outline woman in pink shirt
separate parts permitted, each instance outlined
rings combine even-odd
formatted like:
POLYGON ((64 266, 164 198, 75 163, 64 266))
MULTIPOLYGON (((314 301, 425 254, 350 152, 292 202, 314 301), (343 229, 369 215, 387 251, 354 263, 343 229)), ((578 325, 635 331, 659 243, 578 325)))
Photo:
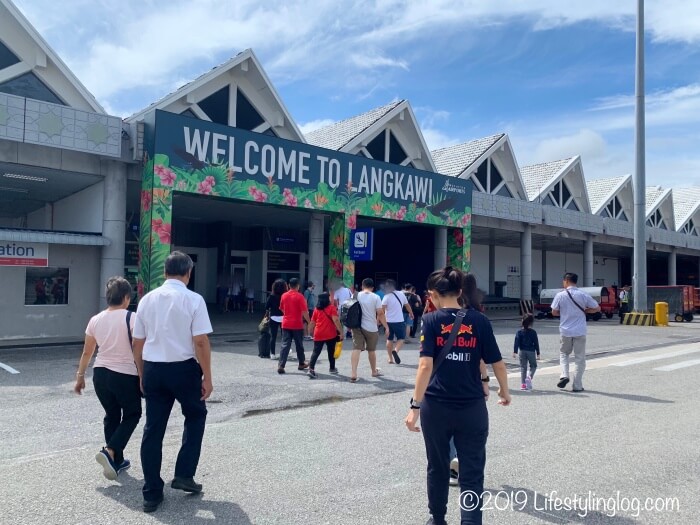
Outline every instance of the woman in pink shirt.
POLYGON ((121 277, 113 277, 108 280, 106 287, 106 296, 108 308, 91 318, 87 326, 84 347, 78 369, 74 391, 80 395, 85 387, 85 372, 95 351, 99 347, 93 367, 93 381, 96 394, 105 411, 104 428, 106 444, 96 456, 97 462, 102 466, 104 476, 110 480, 115 480, 118 474, 130 467, 130 461, 124 458, 123 452, 140 419, 142 412, 140 382, 132 351, 132 331, 136 316, 127 310, 131 300, 131 286, 127 280, 121 277))

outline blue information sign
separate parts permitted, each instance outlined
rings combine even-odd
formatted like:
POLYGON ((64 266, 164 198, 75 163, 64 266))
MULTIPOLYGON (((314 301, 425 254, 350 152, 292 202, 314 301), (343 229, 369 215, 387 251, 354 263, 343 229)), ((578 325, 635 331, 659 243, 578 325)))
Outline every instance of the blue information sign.
POLYGON ((356 261, 373 261, 373 229, 369 228, 364 229, 357 229, 351 230, 350 255, 350 259, 356 261))

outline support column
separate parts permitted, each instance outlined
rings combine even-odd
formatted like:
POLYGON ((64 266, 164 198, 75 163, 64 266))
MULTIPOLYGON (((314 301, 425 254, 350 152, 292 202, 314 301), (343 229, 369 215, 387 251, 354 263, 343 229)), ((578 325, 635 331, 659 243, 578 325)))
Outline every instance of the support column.
POLYGON ((100 306, 104 306, 106 302, 105 297, 105 283, 111 276, 122 276, 124 272, 126 213, 127 175, 126 164, 110 161, 105 161, 104 168, 103 212, 102 235, 110 240, 111 244, 102 248, 100 277, 99 289, 100 293, 100 306))
POLYGON ((668 285, 673 286, 677 285, 677 249, 673 246, 669 255, 668 262, 668 285))
POLYGON ((594 261, 594 254, 593 237, 589 234, 584 242, 583 267, 583 287, 592 287, 594 283, 593 275, 594 261))
POLYGON ((447 228, 442 227, 435 229, 435 239, 434 244, 435 248, 434 253, 434 269, 439 269, 445 267, 447 263, 448 251, 447 232, 447 228))
POLYGON ((520 265, 521 287, 521 300, 532 300, 532 229, 530 224, 525 224, 523 232, 520 235, 520 265))
POLYGON ((495 277, 496 273, 495 270, 496 248, 494 243, 490 243, 489 246, 488 274, 488 292, 490 296, 495 296, 496 292, 495 287, 495 277))
POLYGON ((313 282, 316 286, 318 291, 322 290, 323 286, 324 252, 325 217, 321 214, 315 213, 311 215, 309 222, 308 275, 309 281, 313 282))

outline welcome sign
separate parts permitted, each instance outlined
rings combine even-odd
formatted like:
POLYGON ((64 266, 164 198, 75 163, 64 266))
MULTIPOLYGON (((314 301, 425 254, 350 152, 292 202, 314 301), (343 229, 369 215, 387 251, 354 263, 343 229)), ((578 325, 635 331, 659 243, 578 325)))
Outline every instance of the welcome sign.
POLYGON ((155 168, 161 183, 176 190, 275 204, 430 224, 456 225, 471 208, 471 181, 449 178, 442 175, 321 148, 161 111, 156 111, 155 168))
POLYGON ((44 267, 48 267, 48 244, 40 243, 8 242, 0 243, 0 266, 21 266, 44 267))

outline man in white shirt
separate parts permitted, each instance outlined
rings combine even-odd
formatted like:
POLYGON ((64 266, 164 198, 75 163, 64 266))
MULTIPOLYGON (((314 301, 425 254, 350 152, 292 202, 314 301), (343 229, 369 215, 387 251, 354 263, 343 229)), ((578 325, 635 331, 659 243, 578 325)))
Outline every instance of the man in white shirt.
POLYGON ((352 328, 353 351, 351 357, 351 382, 356 382, 358 377, 357 373, 361 352, 367 350, 368 357, 373 377, 378 377, 382 375, 381 371, 376 365, 376 350, 379 338, 378 323, 382 324, 388 334, 388 328, 381 300, 373 291, 374 283, 371 278, 367 278, 362 281, 362 290, 356 295, 362 311, 361 328, 352 328))
POLYGON ((388 354, 388 364, 400 364, 401 360, 399 354, 406 337, 406 324, 404 318, 404 311, 408 312, 409 319, 413 320, 414 316, 405 294, 396 291, 396 282, 388 279, 385 283, 385 295, 382 300, 382 304, 388 326, 386 346, 388 354))
MULTIPOLYGON (((342 304, 351 299, 352 297, 352 292, 345 284, 341 282, 338 289, 334 293, 334 302, 339 312, 340 311, 342 304)), ((350 338, 351 334, 348 328, 345 327, 346 334, 346 338, 350 338)))
POLYGON ((145 512, 154 512, 163 500, 163 481, 161 477, 162 442, 175 399, 180 403, 185 420, 182 445, 178 454, 172 488, 192 493, 201 493, 202 486, 194 481, 201 450, 207 412, 205 401, 213 390, 211 371, 211 352, 208 336, 212 330, 204 298, 186 288, 194 265, 189 255, 175 251, 165 261, 165 283, 142 298, 138 305, 136 322, 133 333, 134 360, 138 369, 146 402, 146 419, 141 449, 141 460, 145 481, 143 491, 145 512))
POLYGON ((600 311, 600 306, 591 296, 577 288, 578 275, 574 273, 566 273, 563 278, 563 290, 556 295, 551 305, 553 316, 560 317, 560 334, 561 338, 560 353, 561 376, 557 386, 562 390, 569 382, 569 359, 573 350, 574 355, 574 379, 572 387, 573 392, 583 392, 582 378, 586 365, 585 351, 587 328, 587 314, 593 314, 600 311))

